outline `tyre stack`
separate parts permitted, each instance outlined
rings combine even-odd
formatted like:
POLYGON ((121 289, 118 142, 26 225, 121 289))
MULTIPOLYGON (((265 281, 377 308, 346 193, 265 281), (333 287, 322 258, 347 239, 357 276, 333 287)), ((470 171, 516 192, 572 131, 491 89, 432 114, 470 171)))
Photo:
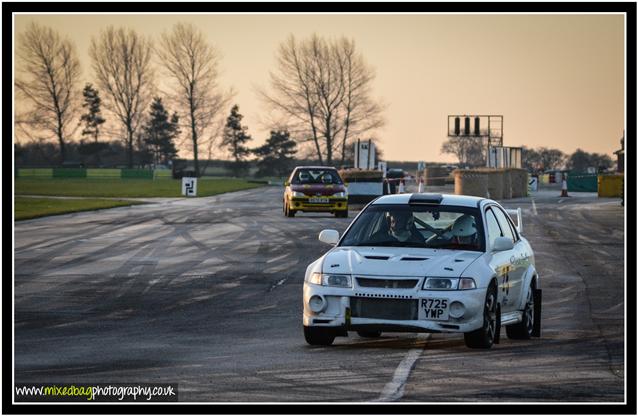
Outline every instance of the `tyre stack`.
POLYGON ((445 181, 448 175, 447 169, 443 167, 426 167, 424 171, 424 184, 427 186, 445 186, 445 181))
POLYGON ((512 183, 512 198, 516 198, 523 197, 527 196, 528 186, 528 172, 524 169, 514 168, 510 169, 511 173, 512 183))
POLYGON ((502 194, 502 199, 511 199, 512 197, 512 180, 511 169, 502 169, 502 187, 503 191, 502 194))
POLYGON ((483 171, 467 169, 458 169, 454 171, 455 185, 455 195, 463 195, 483 197, 487 197, 488 193, 488 174, 483 171))
POLYGON ((488 188, 489 198, 495 200, 499 200, 503 199, 503 169, 483 169, 482 171, 486 173, 488 178, 488 188))

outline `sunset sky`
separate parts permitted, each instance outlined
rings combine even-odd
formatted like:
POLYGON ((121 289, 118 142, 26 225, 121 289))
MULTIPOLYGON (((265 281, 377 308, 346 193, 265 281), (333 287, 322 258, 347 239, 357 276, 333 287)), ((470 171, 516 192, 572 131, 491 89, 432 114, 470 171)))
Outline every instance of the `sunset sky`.
POLYGON ((268 72, 275 69, 275 53, 279 44, 290 34, 302 39, 314 33, 327 37, 345 36, 355 40, 357 48, 376 72, 373 90, 376 97, 387 103, 386 126, 375 134, 387 160, 456 161, 454 156, 440 154, 441 145, 446 138, 447 114, 502 114, 504 118, 504 146, 556 147, 569 154, 579 147, 587 151, 610 154, 618 149, 624 126, 624 16, 619 14, 595 15, 440 15, 412 14, 374 15, 370 14, 274 15, 167 14, 162 15, 27 15, 15 15, 15 29, 18 34, 33 20, 57 30, 75 41, 83 68, 83 82, 94 82, 88 55, 90 39, 108 25, 131 27, 156 39, 178 21, 190 22, 197 26, 222 53, 220 84, 237 91, 235 98, 256 146, 264 142, 268 134, 268 127, 260 124, 266 109, 257 98, 255 87, 268 87, 268 72))

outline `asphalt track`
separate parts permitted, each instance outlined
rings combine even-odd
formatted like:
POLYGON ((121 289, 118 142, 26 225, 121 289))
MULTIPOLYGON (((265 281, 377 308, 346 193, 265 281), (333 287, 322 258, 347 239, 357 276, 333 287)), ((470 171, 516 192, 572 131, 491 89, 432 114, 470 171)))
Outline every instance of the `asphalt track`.
POLYGON ((617 199, 599 199, 591 195, 561 199, 549 192, 504 203, 508 207, 522 206, 524 213, 524 233, 534 248, 544 296, 542 338, 516 342, 501 334, 501 343, 486 351, 466 349, 461 334, 386 334, 372 341, 355 335, 337 339, 332 347, 310 347, 304 341, 301 324, 303 276, 306 266, 329 248, 316 238, 324 227, 343 231, 353 218, 339 219, 323 214, 299 214, 294 218, 284 218, 281 206, 282 188, 268 187, 205 198, 165 200, 150 204, 15 222, 15 381, 25 383, 179 383, 180 401, 245 402, 364 402, 389 401, 416 402, 622 402, 624 398, 624 237, 623 210, 617 199))

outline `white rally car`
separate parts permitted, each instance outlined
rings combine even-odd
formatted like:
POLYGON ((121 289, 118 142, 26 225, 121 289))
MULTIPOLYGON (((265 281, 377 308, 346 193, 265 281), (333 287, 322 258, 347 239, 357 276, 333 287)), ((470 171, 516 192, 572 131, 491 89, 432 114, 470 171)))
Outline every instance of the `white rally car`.
POLYGON ((347 336, 349 331, 356 331, 362 337, 378 337, 383 332, 463 332, 466 345, 472 348, 490 348, 493 343, 498 343, 501 325, 505 326, 509 339, 526 339, 540 335, 541 290, 533 252, 527 240, 522 236, 521 209, 516 211, 516 225, 504 208, 493 200, 467 196, 432 194, 401 194, 380 197, 366 206, 350 225, 341 238, 336 230, 322 230, 319 240, 336 246, 307 267, 303 292, 303 321, 305 340, 312 345, 331 345, 336 336, 347 336))

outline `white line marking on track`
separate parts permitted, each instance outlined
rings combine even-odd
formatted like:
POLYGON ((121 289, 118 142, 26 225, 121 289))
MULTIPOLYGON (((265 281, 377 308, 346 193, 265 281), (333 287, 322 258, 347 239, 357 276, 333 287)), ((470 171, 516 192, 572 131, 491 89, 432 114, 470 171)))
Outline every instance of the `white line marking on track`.
POLYGON ((287 279, 288 278, 284 278, 278 281, 269 288, 269 292, 273 290, 277 287, 282 285, 287 279))
POLYGON ((274 258, 272 258, 266 261, 267 264, 284 258, 290 254, 288 253, 286 253, 284 254, 274 258))
MULTIPOLYGON (((420 356, 424 348, 422 347, 409 350, 407 354, 395 370, 392 381, 386 384, 379 397, 376 401, 382 402, 399 400, 403 396, 405 387, 407 380, 416 361, 420 356)), ((431 338, 431 334, 427 333, 424 337, 419 336, 416 338, 427 340, 431 338)))
POLYGON ((533 215, 537 216, 538 215, 536 205, 534 199, 531 200, 532 206, 532 211, 533 215))

